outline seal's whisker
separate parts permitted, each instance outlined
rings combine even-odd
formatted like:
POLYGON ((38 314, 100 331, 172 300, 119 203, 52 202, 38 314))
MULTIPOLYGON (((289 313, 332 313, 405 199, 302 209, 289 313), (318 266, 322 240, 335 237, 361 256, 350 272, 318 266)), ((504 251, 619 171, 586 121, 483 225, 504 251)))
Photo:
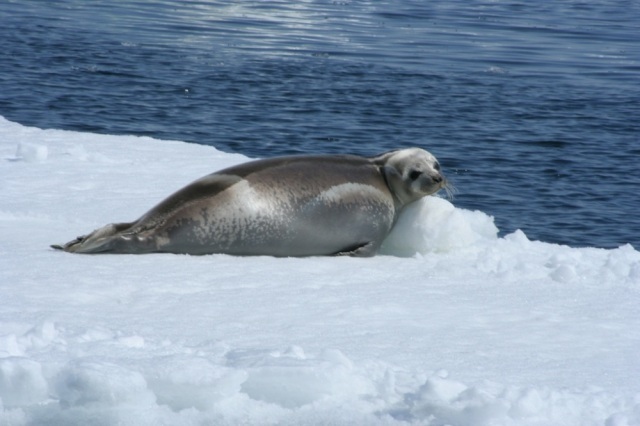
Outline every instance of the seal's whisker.
POLYGON ((446 194, 445 198, 451 201, 455 198, 455 195, 458 191, 456 187, 448 180, 445 180, 444 184, 442 188, 445 192, 446 194))

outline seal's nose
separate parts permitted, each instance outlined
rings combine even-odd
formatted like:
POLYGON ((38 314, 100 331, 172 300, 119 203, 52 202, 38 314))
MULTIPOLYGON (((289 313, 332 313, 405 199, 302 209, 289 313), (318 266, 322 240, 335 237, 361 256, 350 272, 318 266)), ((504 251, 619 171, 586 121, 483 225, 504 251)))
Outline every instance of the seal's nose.
POLYGON ((436 183, 442 183, 444 179, 441 174, 437 174, 432 176, 432 180, 436 183))

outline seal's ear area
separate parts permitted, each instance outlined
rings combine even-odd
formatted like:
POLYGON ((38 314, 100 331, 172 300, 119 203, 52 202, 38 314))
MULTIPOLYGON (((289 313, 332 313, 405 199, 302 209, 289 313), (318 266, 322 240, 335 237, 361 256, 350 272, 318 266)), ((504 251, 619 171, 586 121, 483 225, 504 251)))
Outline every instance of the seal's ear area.
POLYGON ((403 181, 402 175, 403 174, 394 167, 390 165, 384 165, 380 167, 380 170, 384 177, 388 182, 394 181, 398 181, 399 182, 403 181))
POLYGON ((389 165, 386 165, 379 168, 390 190, 395 197, 403 205, 414 200, 411 194, 411 188, 403 177, 402 173, 394 167, 389 165))
POLYGON ((396 149, 394 150, 388 151, 378 155, 371 157, 371 161, 375 164, 383 166, 393 155, 397 154, 397 153, 402 150, 396 149))

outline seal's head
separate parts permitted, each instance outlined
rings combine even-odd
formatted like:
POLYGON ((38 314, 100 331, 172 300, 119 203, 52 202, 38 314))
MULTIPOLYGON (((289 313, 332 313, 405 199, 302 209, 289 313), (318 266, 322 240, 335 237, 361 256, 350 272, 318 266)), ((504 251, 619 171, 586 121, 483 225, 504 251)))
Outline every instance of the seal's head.
POLYGON ((439 163, 435 157, 429 152, 419 148, 409 148, 385 153, 373 160, 381 166, 381 171, 388 185, 401 207, 425 196, 433 194, 444 188, 448 188, 448 182, 441 171, 439 163))

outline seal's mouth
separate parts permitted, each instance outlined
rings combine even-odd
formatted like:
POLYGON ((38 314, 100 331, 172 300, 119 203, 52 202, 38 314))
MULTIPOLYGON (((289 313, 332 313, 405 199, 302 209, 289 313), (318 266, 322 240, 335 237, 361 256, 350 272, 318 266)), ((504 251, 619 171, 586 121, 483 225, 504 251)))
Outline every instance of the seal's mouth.
POLYGON ((445 190, 446 194, 445 198, 451 200, 454 198, 454 194, 456 190, 452 183, 441 174, 433 175, 431 177, 432 184, 430 190, 430 195, 433 195, 441 190, 445 190))

